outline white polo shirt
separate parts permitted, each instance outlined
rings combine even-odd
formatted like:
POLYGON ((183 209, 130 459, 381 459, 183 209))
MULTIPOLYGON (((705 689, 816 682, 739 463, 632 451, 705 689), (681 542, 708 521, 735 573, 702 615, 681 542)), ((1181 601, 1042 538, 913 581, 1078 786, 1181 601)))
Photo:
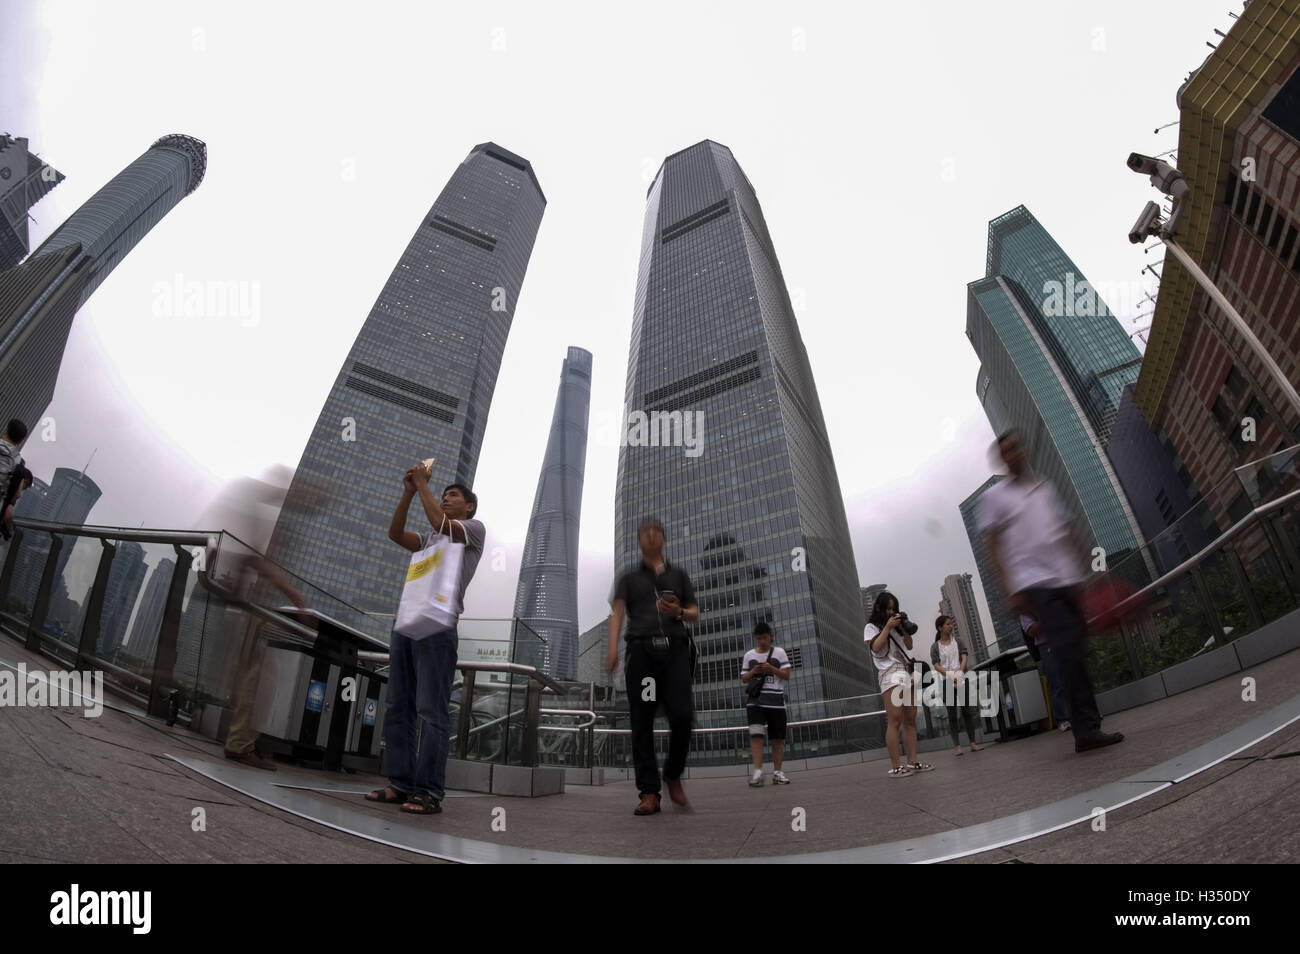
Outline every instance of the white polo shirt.
POLYGON ((1054 588, 1073 585, 1082 579, 1078 556, 1070 538, 1069 521, 1050 483, 1046 481, 1019 480, 1008 478, 995 484, 984 494, 980 509, 980 529, 986 533, 994 528, 1001 531, 1001 550, 1010 593, 1018 593, 1030 587, 1054 588))

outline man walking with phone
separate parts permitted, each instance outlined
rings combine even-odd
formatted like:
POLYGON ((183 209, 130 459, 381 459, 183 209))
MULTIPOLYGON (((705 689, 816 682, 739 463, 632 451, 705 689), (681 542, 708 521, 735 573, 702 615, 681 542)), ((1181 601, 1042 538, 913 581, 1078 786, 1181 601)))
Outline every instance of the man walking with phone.
POLYGON ((763 747, 765 738, 770 739, 774 766, 772 780, 774 784, 790 784, 782 770, 784 741, 786 729, 785 683, 790 679, 790 662, 784 649, 774 645, 773 631, 767 622, 758 622, 753 630, 757 648, 748 651, 742 659, 740 679, 746 684, 748 697, 747 712, 753 762, 753 772, 749 783, 751 787, 760 787, 762 782, 763 747))
POLYGON ((657 707, 663 703, 670 727, 669 751, 662 775, 674 804, 681 808, 689 807, 680 778, 684 771, 693 723, 692 655, 690 635, 684 624, 700 619, 692 584, 684 570, 669 563, 663 554, 665 537, 663 525, 655 518, 645 518, 637 530, 642 556, 640 565, 622 574, 616 583, 610 618, 607 667, 611 672, 619 665, 618 638, 625 616, 628 620, 626 678, 631 720, 632 752, 640 800, 634 814, 649 815, 660 811, 661 790, 659 771, 654 749, 653 728, 657 707))

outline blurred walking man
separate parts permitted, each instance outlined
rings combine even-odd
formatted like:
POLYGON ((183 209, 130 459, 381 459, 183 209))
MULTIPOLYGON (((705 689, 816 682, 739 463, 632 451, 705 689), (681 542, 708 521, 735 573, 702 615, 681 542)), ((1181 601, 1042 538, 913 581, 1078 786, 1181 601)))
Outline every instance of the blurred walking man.
POLYGON ((1067 697, 1076 752, 1083 752, 1123 741, 1123 734, 1101 732, 1101 719, 1086 668, 1085 650, 1086 628, 1079 591, 1084 554, 1089 553, 1086 543, 1070 523, 1050 484, 1035 478, 1028 465, 1026 452, 1018 432, 1011 430, 998 437, 998 448, 1011 478, 998 482, 986 492, 980 514, 981 527, 985 531, 997 581, 1010 607, 1017 613, 1030 615, 1041 625, 1041 638, 1052 655, 1067 697))

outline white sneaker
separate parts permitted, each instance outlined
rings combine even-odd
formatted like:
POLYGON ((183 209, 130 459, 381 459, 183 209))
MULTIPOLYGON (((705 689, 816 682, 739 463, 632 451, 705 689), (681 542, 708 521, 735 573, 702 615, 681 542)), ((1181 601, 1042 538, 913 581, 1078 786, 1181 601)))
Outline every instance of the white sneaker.
POLYGON ((760 787, 763 785, 762 770, 760 769, 755 769, 748 784, 752 787, 760 787))
POLYGON ((1071 724, 1067 719, 1059 724, 1059 730, 1063 732, 1071 730, 1071 724))
POLYGON ((791 782, 782 771, 778 770, 773 772, 772 779, 774 784, 788 784, 791 782))

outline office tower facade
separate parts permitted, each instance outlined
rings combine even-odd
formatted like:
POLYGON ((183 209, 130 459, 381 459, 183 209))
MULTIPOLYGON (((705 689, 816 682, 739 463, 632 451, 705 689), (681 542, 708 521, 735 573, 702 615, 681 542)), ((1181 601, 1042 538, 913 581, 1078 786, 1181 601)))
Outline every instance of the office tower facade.
POLYGON ((46 482, 37 477, 33 476, 32 485, 23 492, 18 502, 14 506, 14 514, 16 518, 26 518, 39 519, 39 515, 50 490, 50 485, 46 482))
POLYGON ((888 584, 882 583, 860 588, 860 596, 863 618, 863 629, 869 620, 876 600, 879 594, 888 588, 888 584))
POLYGON ((30 250, 28 222, 30 209, 66 177, 56 169, 46 164, 30 151, 28 139, 0 134, 0 272, 18 264, 30 250))
POLYGON ((181 616, 178 627, 177 648, 174 672, 178 684, 189 691, 197 686, 212 693, 211 688, 199 679, 202 662, 208 661, 207 669, 215 670, 228 660, 222 658, 230 654, 216 630, 221 622, 212 608, 227 605, 218 597, 214 597, 211 606, 208 599, 208 591, 199 584, 197 573, 191 571, 187 576, 181 616))
POLYGON ((999 590, 985 536, 979 525, 979 509, 984 493, 997 482, 1005 479, 1005 475, 992 475, 958 506, 975 560, 976 567, 989 611, 994 633, 994 638, 998 651, 1003 651, 1023 645, 1022 633, 1017 616, 1006 605, 999 590))
POLYGON ((112 659, 125 640, 128 625, 136 604, 147 571, 144 548, 140 544, 129 541, 115 543, 116 550, 110 568, 100 620, 99 640, 95 651, 102 657, 112 659))
POLYGON ((609 616, 580 634, 578 642, 578 657, 576 665, 576 679, 581 682, 608 685, 611 681, 611 676, 605 665, 607 656, 609 616))
POLYGON ((975 597, 971 575, 967 573, 947 575, 941 587, 941 614, 952 617, 956 634, 964 641, 972 655, 971 666, 987 660, 989 656, 987 644, 975 597))
POLYGON ((987 410, 991 390, 1000 421, 990 417, 991 424, 1017 428, 1025 439, 1030 464, 1037 475, 1051 481, 1065 506, 1086 532, 1090 543, 1104 549, 1109 564, 1116 564, 1142 541, 1139 526, 1103 447, 1115 420, 1123 387, 1135 379, 1141 359, 1119 324, 1072 261, 1031 214, 1022 205, 990 222, 986 276, 968 286, 967 335, 988 377, 987 391, 979 396, 987 410))
POLYGON ((56 468, 36 519, 52 522, 81 525, 85 523, 94 505, 103 493, 98 484, 84 472, 65 467, 56 468))
MULTIPOLYGON (((268 553, 272 560, 358 609, 381 614, 395 613, 410 555, 389 540, 386 532, 402 490, 403 471, 424 458, 436 458, 430 485, 438 496, 445 485, 456 481, 472 487, 501 359, 546 201, 529 162, 493 143, 475 145, 425 216, 380 293, 332 387, 306 447, 275 526, 268 553)), ((408 529, 427 532, 429 523, 418 502, 412 505, 408 529)))
POLYGON ((693 629, 700 655, 696 684, 696 708, 704 725, 729 720, 743 703, 738 667, 758 620, 768 620, 794 664, 787 694, 793 701, 855 696, 875 689, 875 676, 863 649, 860 594, 840 489, 810 365, 755 191, 727 147, 707 140, 666 158, 648 190, 625 395, 628 426, 620 452, 616 496, 616 572, 633 568, 641 561, 636 534, 642 516, 656 515, 666 527, 666 555, 692 577, 702 616, 693 629))
MULTIPOLYGON (((57 468, 33 518, 42 521, 83 526, 102 492, 98 485, 82 471, 63 467, 57 468)), ((29 594, 34 594, 41 578, 50 549, 50 535, 39 531, 30 531, 16 559, 13 586, 29 594)), ((61 536, 61 545, 52 582, 57 589, 78 538, 70 536, 61 536)))
POLYGON ((157 647, 157 643, 165 610, 167 596, 176 564, 173 559, 163 557, 150 575, 132 625, 129 638, 119 652, 137 662, 152 663, 157 647))
POLYGON ((11 271, 0 276, 0 405, 8 416, 18 416, 32 429, 52 399, 74 314, 130 250, 183 198, 199 186, 206 168, 206 148, 201 141, 182 134, 162 137, 78 209, 34 251, 18 277, 11 271))
POLYGON ((1149 546, 1151 555, 1161 573, 1167 572, 1209 544, 1219 534, 1213 526, 1213 515, 1204 507, 1198 508, 1196 519, 1180 520, 1202 498, 1187 468, 1169 442, 1167 435, 1153 433, 1133 398, 1134 387, 1126 387, 1114 427, 1106 449, 1149 546))
POLYGON ((563 364, 552 422, 525 543, 513 614, 547 642, 548 673, 558 679, 575 679, 578 655, 577 588, 579 525, 584 477, 590 400, 592 355, 581 348, 570 347, 563 364))
MULTIPOLYGON (((1295 183, 1300 174, 1300 8, 1288 0, 1256 0, 1244 8, 1220 43, 1176 93, 1180 119, 1177 164, 1189 190, 1176 240, 1220 288, 1293 386, 1300 378, 1300 224, 1295 183)), ((1258 357, 1180 263, 1166 257, 1135 402, 1145 421, 1203 494, 1216 536, 1274 494, 1274 486, 1240 486, 1234 493, 1214 492, 1221 485, 1232 486, 1234 470, 1300 442, 1300 417, 1258 357), (1251 437, 1243 424, 1248 417, 1255 424, 1251 437)))

